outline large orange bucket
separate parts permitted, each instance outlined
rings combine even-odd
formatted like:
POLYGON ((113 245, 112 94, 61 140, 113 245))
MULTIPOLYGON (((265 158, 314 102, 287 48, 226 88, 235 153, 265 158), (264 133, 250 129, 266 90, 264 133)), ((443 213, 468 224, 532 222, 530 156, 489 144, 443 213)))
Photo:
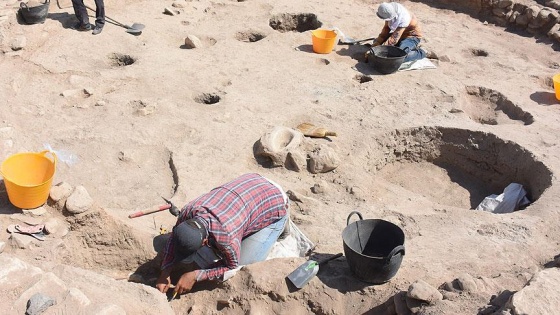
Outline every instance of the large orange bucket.
POLYGON ((15 206, 24 209, 31 209, 36 208, 42 205, 47 201, 55 172, 56 166, 56 155, 50 151, 43 151, 38 153, 21 153, 15 154, 7 158, 2 164, 0 168, 0 174, 3 176, 9 200, 15 206), (53 157, 52 160, 46 157, 46 153, 51 153, 53 157))
POLYGON ((317 29, 312 31, 312 36, 313 52, 321 54, 326 54, 330 53, 333 49, 337 37, 337 33, 335 31, 329 30, 317 29))
POLYGON ((557 100, 559 100, 560 102, 560 74, 555 74, 557 75, 553 76, 553 82, 556 96, 557 100))

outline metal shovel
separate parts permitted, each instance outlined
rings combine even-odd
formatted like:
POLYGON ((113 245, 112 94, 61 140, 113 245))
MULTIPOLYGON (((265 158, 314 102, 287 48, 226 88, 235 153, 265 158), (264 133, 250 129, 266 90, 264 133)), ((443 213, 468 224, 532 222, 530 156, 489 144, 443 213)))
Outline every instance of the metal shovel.
POLYGON ((339 40, 339 44, 344 45, 353 45, 368 41, 377 39, 376 38, 376 37, 364 39, 359 40, 355 40, 349 37, 345 37, 339 40))
POLYGON ((304 286, 317 274, 319 270, 319 266, 332 260, 342 256, 344 254, 340 253, 320 261, 310 260, 301 265, 291 273, 287 277, 290 281, 296 288, 300 289, 304 286))
MULTIPOLYGON (((132 34, 137 35, 141 34, 143 30, 146 26, 140 23, 134 23, 130 26, 119 22, 107 16, 105 18, 110 21, 122 27, 127 29, 126 32, 132 34)), ((96 11, 92 8, 86 5, 86 8, 94 12, 96 11)))

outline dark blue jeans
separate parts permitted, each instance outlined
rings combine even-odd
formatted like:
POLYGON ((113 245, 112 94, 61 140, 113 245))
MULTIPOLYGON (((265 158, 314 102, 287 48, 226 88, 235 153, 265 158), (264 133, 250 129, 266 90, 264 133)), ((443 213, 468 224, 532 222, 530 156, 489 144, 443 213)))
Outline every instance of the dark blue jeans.
POLYGON ((405 58, 404 62, 412 61, 421 59, 425 57, 426 57, 426 52, 418 47, 419 44, 421 39, 417 37, 409 37, 400 41, 396 46, 404 50, 407 54, 406 58, 405 58))
MULTIPOLYGON (((72 2, 75 14, 78 20, 82 26, 89 24, 89 19, 86 6, 82 0, 72 0, 72 2)), ((96 27, 103 28, 105 23, 105 19, 104 0, 95 0, 96 10, 96 19, 95 23, 96 27)))

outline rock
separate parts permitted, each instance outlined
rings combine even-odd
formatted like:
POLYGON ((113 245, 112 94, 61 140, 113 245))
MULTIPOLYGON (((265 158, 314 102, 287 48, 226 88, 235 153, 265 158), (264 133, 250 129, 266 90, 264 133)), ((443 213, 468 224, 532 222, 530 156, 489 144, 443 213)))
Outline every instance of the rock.
POLYGON ((0 254, 4 251, 6 243, 5 242, 1 242, 0 240, 0 254))
POLYGON ((95 106, 105 106, 106 104, 106 102, 102 100, 98 100, 95 104, 95 106))
POLYGON ((473 277, 467 273, 464 273, 457 278, 457 282, 459 286, 459 288, 463 291, 473 293, 477 291, 477 285, 473 277))
POLYGON ((90 95, 91 97, 94 93, 94 89, 90 87, 86 88, 84 88, 83 91, 84 94, 89 97, 90 95))
POLYGON ((191 49, 196 48, 198 48, 202 47, 202 43, 200 39, 197 37, 193 35, 188 35, 185 39, 185 45, 186 47, 191 49))
POLYGON ((407 296, 415 299, 428 302, 430 304, 434 304, 438 301, 442 300, 443 298, 442 294, 438 290, 427 283, 421 280, 417 280, 417 281, 410 285, 407 294, 407 296))
POLYGON ((111 304, 105 304, 93 309, 95 311, 91 313, 93 314, 100 315, 126 315, 126 311, 124 309, 117 305, 111 304))
POLYGON ((59 231, 61 230, 61 225, 58 219, 54 218, 49 218, 49 219, 45 221, 45 232, 49 234, 55 234, 59 231))
POLYGON ((27 305, 26 315, 38 315, 42 313, 49 307, 56 304, 56 303, 55 299, 40 293, 36 293, 28 300, 27 305))
POLYGON ((439 57, 439 61, 446 62, 451 62, 451 60, 449 56, 447 55, 440 55, 439 57))
POLYGON ((501 307, 505 305, 509 300, 514 293, 514 292, 507 290, 505 290, 501 292, 496 296, 495 296, 491 299, 490 304, 494 306, 501 307))
POLYGON ((519 14, 521 15, 518 15, 515 21, 516 24, 520 26, 524 26, 524 27, 528 25, 529 23, 529 19, 528 15, 524 14, 519 14))
POLYGON ((296 202, 307 203, 319 203, 319 200, 316 199, 311 197, 308 197, 302 194, 295 191, 289 190, 285 192, 286 193, 289 199, 296 202))
POLYGON ((303 148, 304 142, 304 136, 300 131, 287 127, 277 126, 270 131, 264 134, 255 145, 255 157, 270 161, 273 167, 283 166, 291 170, 299 171, 303 169, 307 163, 303 148))
POLYGON ((91 304, 91 302, 89 299, 83 292, 76 288, 69 288, 64 298, 64 302, 69 304, 73 306, 77 306, 78 309, 87 306, 91 304))
POLYGON ((93 199, 89 195, 85 187, 81 186, 77 186, 73 192, 68 198, 66 202, 66 208, 70 213, 75 214, 79 214, 84 212, 90 210, 93 204, 93 199))
POLYGON ((497 16, 498 17, 505 17, 508 11, 509 10, 498 8, 494 8, 492 11, 493 15, 497 16))
POLYGON ((145 106, 137 109, 136 111, 137 113, 138 114, 142 116, 147 116, 152 114, 155 113, 156 109, 156 106, 153 104, 149 104, 145 106))
POLYGON ((65 182, 61 182, 56 185, 52 187, 51 186, 49 197, 55 202, 57 202, 68 197, 72 192, 73 188, 72 187, 69 183, 65 182))
POLYGON ((72 89, 68 90, 62 91, 60 95, 66 98, 70 98, 78 96, 83 94, 83 89, 72 89))
POLYGON ((29 249, 31 242, 35 239, 32 237, 33 236, 16 233, 11 233, 10 238, 11 244, 16 247, 22 249, 29 249))
POLYGON ((32 216, 34 217, 43 216, 48 213, 44 206, 39 207, 34 209, 22 209, 23 214, 32 216))
POLYGON ((516 19, 519 17, 520 13, 516 11, 512 11, 508 18, 508 22, 511 23, 515 23, 516 19))
POLYGON ((528 19, 528 22, 530 22, 537 17, 539 12, 541 11, 541 7, 537 5, 532 5, 534 6, 529 6, 525 12, 526 15, 528 19))
POLYGON ((402 291, 402 292, 397 293, 393 298, 395 309, 397 315, 411 315, 412 313, 408 307, 406 303, 406 292, 402 291))
POLYGON ((17 51, 21 50, 26 47, 27 41, 27 40, 25 36, 18 36, 11 41, 10 46, 13 51, 17 51))
POLYGON ((555 258, 555 261, 556 267, 560 267, 560 256, 559 256, 555 258))
POLYGON ((329 186, 327 182, 325 180, 321 180, 319 183, 315 183, 314 185, 311 189, 312 192, 316 194, 322 194, 328 191, 329 186))
POLYGON ((319 173, 323 173, 331 171, 335 169, 339 166, 340 162, 340 158, 336 152, 332 147, 325 145, 321 145, 316 148, 309 154, 309 158, 308 167, 310 172, 314 174, 319 173))
POLYGON ((164 14, 165 14, 169 15, 174 16, 180 13, 179 11, 168 7, 167 6, 164 10, 164 14))
POLYGON ((560 282, 560 269, 554 268, 550 268, 541 271, 534 275, 527 285, 512 296, 506 305, 510 309, 514 315, 527 314, 560 314, 560 286, 558 285, 560 282))
POLYGON ((172 3, 172 7, 177 8, 184 8, 184 1, 182 2, 176 1, 172 3))
POLYGON ((508 8, 513 6, 513 1, 509 0, 499 0, 497 4, 495 5, 499 8, 503 8, 502 9, 508 8))
POLYGON ((423 301, 411 298, 405 295, 405 301, 408 308, 413 314, 417 314, 422 308, 427 303, 423 303, 423 301))
POLYGON ((128 277, 128 282, 143 283, 145 283, 145 281, 144 277, 140 274, 135 273, 131 273, 128 277))

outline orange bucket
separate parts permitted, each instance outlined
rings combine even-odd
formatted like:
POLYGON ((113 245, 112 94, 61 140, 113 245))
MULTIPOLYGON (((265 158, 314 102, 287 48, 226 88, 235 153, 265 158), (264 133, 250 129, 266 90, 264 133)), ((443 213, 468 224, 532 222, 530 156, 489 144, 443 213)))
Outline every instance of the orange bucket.
POLYGON ((24 209, 31 209, 36 208, 42 205, 47 201, 49 194, 56 167, 56 155, 50 151, 43 151, 38 153, 21 153, 15 154, 7 158, 2 164, 0 168, 0 174, 3 176, 9 200, 15 206, 24 209), (46 157, 46 153, 51 153, 53 157, 52 160, 46 157))
POLYGON ((553 83, 557 100, 559 100, 560 102, 560 74, 555 74, 557 75, 553 76, 553 83))
POLYGON ((313 52, 321 54, 327 54, 332 51, 336 41, 337 35, 336 31, 329 30, 320 29, 311 31, 312 35, 313 52))

